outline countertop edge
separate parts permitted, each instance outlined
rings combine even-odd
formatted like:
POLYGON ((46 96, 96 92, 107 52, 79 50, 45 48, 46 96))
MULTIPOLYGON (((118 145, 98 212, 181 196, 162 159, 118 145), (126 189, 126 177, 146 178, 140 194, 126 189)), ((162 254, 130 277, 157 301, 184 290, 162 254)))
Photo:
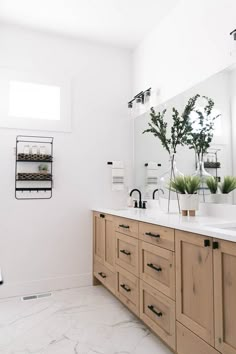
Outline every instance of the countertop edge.
POLYGON ((229 223, 229 220, 220 219, 216 217, 208 216, 184 217, 178 214, 165 214, 159 210, 153 211, 154 210, 128 209, 121 210, 102 208, 93 208, 92 211, 107 214, 118 217, 134 220, 141 222, 148 223, 174 229, 176 230, 188 232, 219 239, 232 242, 236 242, 236 234, 234 231, 226 230, 221 230, 217 228, 207 226, 207 224, 218 224, 229 223), (156 216, 153 215, 156 211, 156 216))

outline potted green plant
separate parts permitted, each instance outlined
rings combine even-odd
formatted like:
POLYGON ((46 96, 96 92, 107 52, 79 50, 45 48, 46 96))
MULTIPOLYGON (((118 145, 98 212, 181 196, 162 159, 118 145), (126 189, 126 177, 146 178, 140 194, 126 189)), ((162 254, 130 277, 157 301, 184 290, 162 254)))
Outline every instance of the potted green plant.
POLYGON ((190 217, 191 216, 195 216, 196 209, 197 211, 199 207, 199 198, 198 191, 200 187, 200 178, 196 176, 179 176, 170 182, 170 188, 173 190, 177 191, 179 193, 180 207, 183 216, 187 216, 189 212, 190 217))
POLYGON ((40 164, 38 168, 39 172, 39 173, 43 174, 47 174, 48 172, 48 165, 46 164, 40 164))
POLYGON ((221 194, 218 194, 219 188, 217 179, 212 176, 206 179, 206 184, 211 194, 210 197, 210 202, 213 203, 219 203, 218 200, 219 198, 217 197, 221 194))
POLYGON ((225 176, 222 183, 218 183, 214 177, 211 177, 206 180, 207 185, 211 193, 211 202, 217 204, 225 204, 229 202, 229 194, 236 189, 236 177, 230 176, 225 176))
POLYGON ((226 176, 223 181, 219 185, 219 189, 221 193, 219 198, 219 202, 218 203, 224 204, 229 202, 229 194, 236 189, 236 177, 232 176, 226 176))

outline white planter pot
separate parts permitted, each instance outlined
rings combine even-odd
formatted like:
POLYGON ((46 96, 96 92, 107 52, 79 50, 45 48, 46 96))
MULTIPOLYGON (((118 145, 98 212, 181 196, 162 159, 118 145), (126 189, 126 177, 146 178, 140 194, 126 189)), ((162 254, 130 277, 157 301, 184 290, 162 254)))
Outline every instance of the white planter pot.
POLYGON ((181 210, 198 210, 199 208, 199 195, 197 194, 179 194, 180 206, 181 210))
POLYGON ((210 197, 210 202, 216 204, 228 204, 229 202, 229 194, 224 194, 218 193, 220 194, 211 194, 210 197))

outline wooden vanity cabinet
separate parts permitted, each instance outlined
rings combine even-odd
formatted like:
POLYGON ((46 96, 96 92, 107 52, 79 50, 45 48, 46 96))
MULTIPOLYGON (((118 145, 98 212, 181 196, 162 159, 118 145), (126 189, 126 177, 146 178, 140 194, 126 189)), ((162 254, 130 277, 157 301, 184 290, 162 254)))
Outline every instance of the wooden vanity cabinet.
POLYGON ((133 312, 144 321, 172 350, 179 354, 236 354, 236 243, 178 230, 163 227, 137 221, 94 212, 93 218, 94 224, 94 257, 93 269, 94 279, 97 279, 133 312))
POLYGON ((212 242, 211 238, 177 230, 175 235, 176 261, 176 314, 177 320, 194 333, 211 345, 214 346, 214 316, 213 285, 213 255, 212 242))
POLYGON ((94 252, 94 259, 103 264, 111 271, 115 271, 115 240, 114 223, 113 216, 100 213, 94 213, 94 236, 93 240, 94 252))
POLYGON ((214 240, 214 293, 215 315, 215 347, 223 354, 236 354, 236 243, 220 240, 214 240))

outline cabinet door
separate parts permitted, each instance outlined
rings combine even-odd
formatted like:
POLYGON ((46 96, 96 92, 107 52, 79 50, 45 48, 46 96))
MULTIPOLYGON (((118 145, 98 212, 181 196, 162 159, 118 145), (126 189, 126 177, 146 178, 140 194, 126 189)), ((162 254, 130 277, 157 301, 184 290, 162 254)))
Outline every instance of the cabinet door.
POLYGON ((236 354, 236 243, 220 240, 218 242, 219 248, 214 250, 214 283, 215 305, 215 346, 222 354, 236 354))
POLYGON ((109 269, 114 272, 115 256, 115 236, 114 227, 113 216, 95 212, 94 215, 94 259, 105 265, 109 269))
POLYGON ((106 267, 112 271, 114 271, 115 267, 115 232, 114 221, 113 223, 114 218, 110 215, 106 215, 104 221, 104 263, 106 267))
POLYGON ((101 263, 104 263, 104 255, 105 235, 105 215, 103 214, 98 213, 94 213, 93 228, 93 242, 94 256, 94 260, 95 260, 101 263))
POLYGON ((177 320, 197 335, 207 342, 212 345, 214 344, 214 324, 213 301, 213 260, 212 239, 208 237, 198 235, 180 231, 176 231, 176 308, 177 320))

